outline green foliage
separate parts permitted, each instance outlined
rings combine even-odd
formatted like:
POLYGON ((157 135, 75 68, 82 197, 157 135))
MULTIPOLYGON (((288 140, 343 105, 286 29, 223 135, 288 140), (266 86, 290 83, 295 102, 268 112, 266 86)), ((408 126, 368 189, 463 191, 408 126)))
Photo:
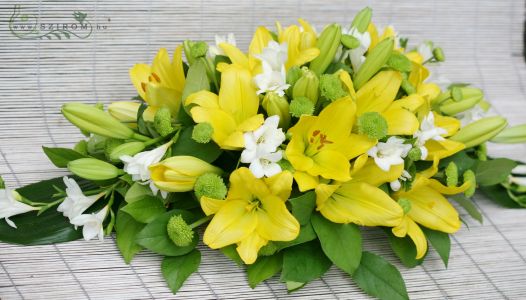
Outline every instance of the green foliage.
POLYGON ((368 294, 379 299, 394 300, 402 300, 409 299, 403 278, 397 268, 381 257, 372 253, 365 251, 362 255, 361 264, 352 277, 359 287, 368 294))
POLYGON ((128 204, 121 208, 121 210, 127 213, 137 221, 141 223, 148 223, 152 221, 159 216, 166 212, 166 208, 164 206, 162 202, 159 198, 152 196, 144 196, 143 198, 137 201, 128 204))
POLYGON ((512 169, 517 166, 517 162, 506 158, 499 158, 485 161, 479 161, 475 170, 476 178, 477 183, 482 186, 488 186, 493 185, 504 182, 508 177, 511 173, 512 169))
POLYGON ((175 257, 165 257, 162 262, 161 267, 162 274, 166 281, 172 293, 176 294, 177 292, 182 286, 188 277, 193 273, 197 271, 201 261, 201 254, 196 248, 190 252, 184 255, 175 257))
POLYGON ((189 67, 187 75, 184 88, 182 93, 182 97, 183 103, 190 94, 203 90, 210 91, 210 85, 209 80, 207 76, 206 67, 202 60, 197 60, 189 67))
POLYGON ((421 228, 430 243, 437 252, 446 266, 447 268, 450 251, 451 245, 449 234, 442 232, 429 229, 421 226, 421 228))
POLYGON ((129 264, 135 255, 141 251, 144 248, 136 243, 135 239, 138 233, 143 229, 145 225, 137 221, 121 209, 117 212, 116 227, 115 225, 116 235, 116 242, 119 249, 126 263, 129 264))
POLYGON ((42 147, 44 152, 49 159, 56 167, 61 168, 66 168, 68 163, 71 161, 82 158, 86 158, 87 156, 76 151, 71 149, 63 148, 56 148, 42 147))
POLYGON ((472 200, 471 200, 463 195, 457 195, 453 196, 450 198, 457 202, 460 206, 462 206, 465 211, 474 219, 478 221, 482 224, 483 220, 483 218, 480 212, 475 205, 472 200))
POLYGON ((258 258, 256 262, 252 264, 247 266, 247 273, 249 284, 251 288, 255 288, 259 283, 270 278, 276 274, 281 270, 282 266, 283 257, 281 253, 276 254, 271 256, 262 256, 258 258))
POLYGON ((386 228, 385 230, 391 247, 396 256, 399 258, 403 265, 409 268, 412 268, 422 263, 424 259, 416 259, 416 253, 417 255, 416 247, 414 243, 409 236, 401 238, 397 237, 393 235, 390 229, 386 228))
POLYGON ((314 229, 320 241, 324 253, 335 265, 347 273, 352 275, 359 266, 362 252, 362 240, 360 230, 356 225, 351 223, 347 224, 337 224, 325 219, 321 214, 314 214, 311 221, 314 229))
POLYGON ((292 281, 305 283, 321 277, 330 268, 332 264, 330 259, 326 257, 320 245, 316 240, 311 242, 297 245, 284 251, 283 262, 283 267, 281 275, 281 280, 285 282, 292 281))
POLYGON ((216 160, 220 155, 223 151, 214 143, 199 143, 192 139, 193 127, 187 127, 182 130, 178 139, 172 146, 172 156, 183 155, 188 155, 196 157, 210 163, 216 160))
POLYGON ((305 225, 309 223, 311 216, 312 212, 313 212, 316 205, 316 197, 315 192, 311 191, 305 193, 299 197, 293 198, 288 200, 292 208, 292 213, 301 225, 305 225))

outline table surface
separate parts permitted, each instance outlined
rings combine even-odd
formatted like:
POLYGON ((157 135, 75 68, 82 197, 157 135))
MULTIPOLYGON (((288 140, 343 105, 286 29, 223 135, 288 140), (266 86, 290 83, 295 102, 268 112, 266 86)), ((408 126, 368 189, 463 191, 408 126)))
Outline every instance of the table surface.
MULTIPOLYGON (((524 123, 526 111, 526 68, 522 54, 523 43, 524 1, 515 0, 397 1, 286 1, 282 0, 220 1, 99 1, 18 1, 24 12, 37 15, 44 21, 63 22, 75 11, 88 12, 87 21, 99 25, 87 39, 21 40, 11 34, 5 21, 0 24, 0 173, 11 187, 18 187, 31 182, 63 175, 64 171, 55 169, 44 156, 38 145, 69 147, 81 136, 59 113, 61 104, 70 101, 86 102, 127 100, 135 94, 127 72, 134 63, 149 62, 159 47, 172 49, 185 38, 212 41, 214 35, 235 32, 240 46, 245 48, 256 25, 272 25, 276 19, 287 25, 300 16, 310 21, 319 29, 327 22, 350 24, 356 11, 367 5, 374 9, 374 21, 380 25, 393 24, 402 36, 409 37, 412 45, 430 38, 443 48, 447 57, 438 74, 457 82, 470 82, 484 89, 488 100, 497 106, 495 111, 507 117, 511 124, 524 123)), ((366 230, 365 248, 382 255, 400 267, 412 299, 526 299, 526 210, 501 208, 477 194, 475 200, 484 217, 482 225, 460 212, 468 224, 452 237, 452 249, 447 270, 435 252, 431 251, 423 265, 412 269, 402 268, 389 249, 382 231, 366 230)), ((138 255, 129 266, 124 263, 112 238, 103 241, 79 241, 47 246, 23 247, 0 243, 0 299, 174 299, 160 274, 160 257, 146 251, 138 255)), ((288 294, 276 277, 253 290, 247 286, 244 272, 217 252, 202 247, 203 260, 198 272, 191 276, 175 298, 182 299, 252 299, 256 298, 347 299, 368 299, 347 276, 333 268, 320 280, 314 281, 296 293, 288 294)), ((524 160, 526 145, 490 146, 490 154, 524 160)), ((0 1, 0 20, 8 20, 13 11, 13 2, 0 1)))

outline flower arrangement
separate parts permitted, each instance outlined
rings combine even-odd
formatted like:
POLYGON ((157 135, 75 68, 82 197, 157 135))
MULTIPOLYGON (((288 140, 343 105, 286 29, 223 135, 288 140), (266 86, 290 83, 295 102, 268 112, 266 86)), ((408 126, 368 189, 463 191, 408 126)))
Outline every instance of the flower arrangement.
POLYGON ((427 41, 414 48, 389 25, 381 34, 371 20, 371 8, 361 10, 348 28, 335 24, 327 25, 319 35, 307 21, 274 30, 258 26, 246 54, 236 47, 235 36, 217 37, 214 46, 201 41, 186 41, 175 49, 172 60, 166 49, 159 50, 151 65, 139 63, 130 69, 130 78, 139 95, 131 101, 112 102, 109 106, 66 103, 61 114, 87 136, 72 148, 43 148, 53 164, 74 174, 37 183, 12 191, 0 179, 0 217, 6 220, 0 224, 0 241, 29 245, 53 243, 79 239, 101 239, 115 231, 117 244, 126 263, 145 248, 165 257, 160 268, 174 294, 197 268, 202 257, 196 246, 201 239, 207 247, 218 249, 240 266, 245 264, 251 288, 277 274, 291 292, 322 276, 333 264, 347 274, 368 294, 383 299, 408 299, 402 276, 394 266, 381 257, 362 249, 360 227, 380 227, 403 265, 411 268, 423 262, 431 244, 447 266, 450 247, 449 236, 461 228, 461 219, 451 200, 481 222, 481 216, 471 199, 477 188, 506 206, 526 206, 526 166, 509 159, 487 157, 485 142, 518 143, 526 141, 526 125, 510 127, 502 116, 488 116, 489 105, 480 89, 466 84, 439 85, 431 79, 428 66, 444 61, 442 49, 427 41))

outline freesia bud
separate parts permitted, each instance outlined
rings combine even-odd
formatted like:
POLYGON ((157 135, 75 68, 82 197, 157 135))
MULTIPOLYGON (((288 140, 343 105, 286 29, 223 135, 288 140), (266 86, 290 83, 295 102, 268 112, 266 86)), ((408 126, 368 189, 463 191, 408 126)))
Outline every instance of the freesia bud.
POLYGON ((372 16, 372 9, 368 7, 362 9, 355 17, 352 22, 351 27, 353 27, 357 29, 360 33, 364 33, 367 29, 371 20, 372 16))
POLYGON ((74 125, 83 130, 106 137, 120 139, 128 139, 132 138, 142 140, 148 140, 149 138, 135 133, 135 132, 125 125, 121 123, 106 112, 100 110, 93 106, 80 103, 67 103, 62 106, 62 114, 74 125))
POLYGON ((316 47, 320 50, 320 54, 310 63, 310 69, 318 75, 322 75, 332 61, 337 51, 340 44, 341 36, 341 29, 340 25, 336 24, 332 24, 327 26, 320 35, 317 41, 316 47))
POLYGON ((507 126, 507 122, 505 118, 498 116, 488 117, 476 121, 462 128, 454 135, 450 138, 451 140, 463 143, 467 148, 473 147, 485 142, 493 138, 499 133, 507 126))
POLYGON ((319 80, 315 73, 308 69, 304 69, 303 75, 298 79, 294 85, 292 95, 293 98, 301 97, 305 97, 311 100, 312 104, 316 105, 319 95, 319 80))
POLYGON ((70 171, 74 174, 82 178, 90 180, 96 180, 96 181, 113 179, 120 175, 124 174, 124 172, 113 165, 104 161, 92 158, 83 158, 71 161, 70 161, 67 166, 70 171))
POLYGON ((515 143, 522 143, 526 142, 526 124, 521 124, 523 125, 512 126, 514 127, 509 127, 505 129, 492 139, 491 138, 491 142, 498 143, 514 144, 515 143))
MULTIPOLYGON (((125 101, 115 102, 111 103, 108 107, 108 112, 115 118, 121 122, 128 123, 133 123, 137 121, 137 117, 139 109, 141 104, 137 102, 125 101)), ((155 114, 155 110, 150 107, 147 107, 143 114, 143 119, 148 122, 153 122, 155 114)))
POLYGON ((445 56, 443 51, 442 48, 438 47, 437 47, 433 49, 433 55, 435 59, 439 62, 441 62, 445 61, 445 56))
POLYGON ((279 127, 284 128, 288 128, 290 124, 289 104, 286 98, 275 93, 269 91, 265 96, 262 102, 262 105, 266 112, 269 117, 275 115, 279 116, 279 127))
POLYGON ((154 184, 161 190, 169 192, 183 192, 192 190, 198 177, 206 173, 210 173, 221 174, 222 170, 202 160, 192 156, 175 156, 166 159, 156 164, 150 166, 151 178, 154 184))
POLYGON ((359 89, 385 65, 391 56, 394 45, 394 40, 391 36, 391 38, 387 38, 378 43, 372 50, 370 50, 364 62, 356 74, 353 81, 356 89, 359 89))
POLYGON ((116 162, 120 161, 120 157, 125 155, 132 156, 144 150, 146 145, 142 142, 129 142, 120 145, 116 147, 110 152, 109 157, 111 161, 116 162))

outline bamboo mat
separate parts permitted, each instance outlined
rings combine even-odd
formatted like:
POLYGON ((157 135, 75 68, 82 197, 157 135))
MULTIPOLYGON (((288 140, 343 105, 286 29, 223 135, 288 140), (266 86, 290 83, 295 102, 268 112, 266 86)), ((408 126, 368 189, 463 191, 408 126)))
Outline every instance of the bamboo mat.
MULTIPOLYGON (((0 173, 11 187, 65 174, 48 163, 39 145, 69 147, 81 136, 59 113, 61 104, 70 101, 86 102, 126 100, 136 94, 128 78, 128 70, 134 63, 149 62, 159 47, 172 48, 186 38, 211 41, 214 35, 235 32, 240 45, 245 48, 256 25, 271 25, 276 19, 287 25, 299 17, 305 18, 321 29, 323 24, 330 22, 349 24, 357 11, 367 5, 374 9, 374 21, 380 25, 392 24, 413 44, 430 38, 445 50, 447 60, 440 69, 440 74, 458 82, 471 82, 484 89, 489 101, 498 106, 496 111, 507 117, 512 125, 526 121, 526 67, 522 56, 525 3, 519 0, 367 1, 336 0, 332 1, 239 0, 193 1, 170 0, 156 1, 18 1, 24 13, 38 15, 42 22, 70 22, 73 11, 87 12, 86 21, 99 25, 88 38, 21 40, 10 32, 8 24, 15 2, 0 1, 0 173)), ((276 277, 252 291, 247 285, 244 272, 216 251, 203 249, 203 264, 175 297, 169 292, 160 272, 160 257, 144 251, 129 265, 124 264, 111 237, 103 241, 80 241, 48 246, 22 247, 0 243, 0 299, 289 299, 368 299, 342 272, 332 268, 322 279, 309 284, 298 292, 288 295, 276 277)), ((452 239, 452 249, 448 270, 443 266, 437 254, 431 251, 424 265, 413 269, 400 267, 412 299, 526 299, 526 211, 501 208, 477 194, 477 204, 484 216, 484 224, 480 225, 463 214, 468 223, 452 239)), ((382 255, 398 265, 381 232, 367 229, 365 248, 382 255)), ((525 160, 526 145, 491 147, 492 154, 525 160)))

